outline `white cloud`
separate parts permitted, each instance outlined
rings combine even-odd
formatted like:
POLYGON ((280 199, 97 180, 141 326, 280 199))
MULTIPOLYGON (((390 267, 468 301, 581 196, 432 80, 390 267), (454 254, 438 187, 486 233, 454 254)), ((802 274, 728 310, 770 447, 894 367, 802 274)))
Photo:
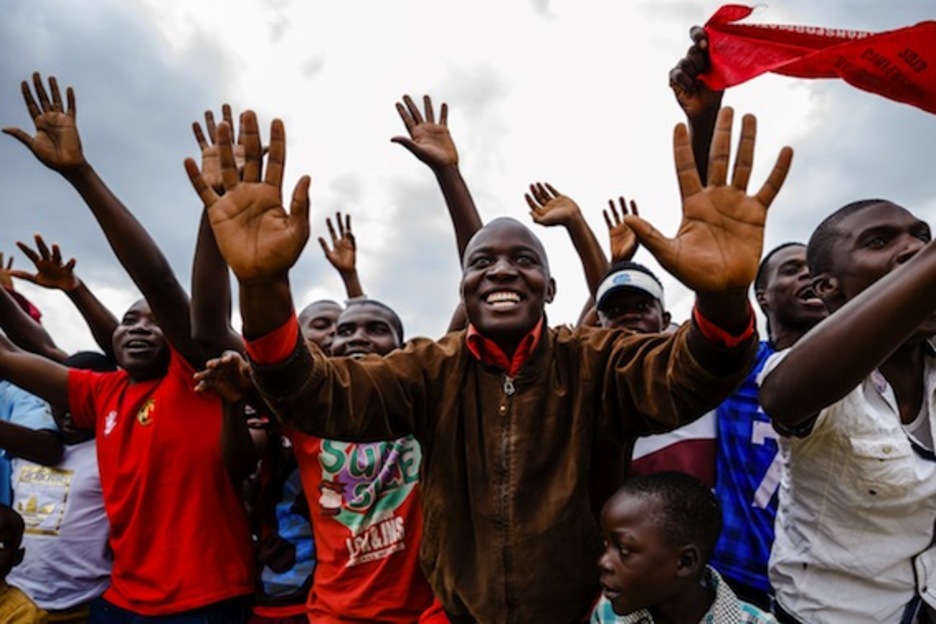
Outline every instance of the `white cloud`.
MULTIPOLYGON (((265 133, 272 117, 284 118, 290 140, 285 194, 302 173, 312 174, 313 240, 292 276, 298 304, 321 297, 343 299, 340 282, 313 239, 324 233, 324 218, 339 210, 352 212, 361 245, 360 264, 366 288, 398 306, 409 335, 440 333, 457 299, 458 268, 453 238, 432 173, 389 138, 404 131, 393 105, 405 93, 450 103, 450 126, 460 151, 462 170, 485 220, 504 214, 528 220, 522 195, 531 181, 548 180, 577 200, 602 243, 607 238, 600 212, 609 198, 623 194, 638 201, 643 214, 667 234, 677 229, 679 206, 670 146, 671 128, 681 115, 667 87, 667 72, 689 45, 688 28, 705 20, 721 3, 712 1, 584 3, 567 0, 441 4, 423 0, 339 2, 245 2, 164 0, 104 1, 72 7, 49 0, 13 0, 0 30, 13 53, 0 59, 0 103, 8 126, 28 123, 16 85, 34 69, 56 72, 79 92, 79 121, 89 155, 166 251, 184 284, 188 281, 198 206, 181 169, 182 157, 195 154, 189 123, 224 102, 257 110, 265 133)), ((731 90, 725 103, 759 116, 759 145, 752 187, 764 179, 780 146, 789 143, 798 150, 791 175, 769 218, 768 244, 804 238, 823 212, 854 196, 887 194, 927 211, 934 207, 927 184, 933 131, 930 116, 831 81, 802 81, 766 76, 731 90)), ((97 287, 133 292, 75 192, 8 138, 0 144, 6 225, 0 244, 5 251, 38 229, 59 240, 97 287)), ((932 13, 925 1, 880 4, 790 0, 762 9, 756 20, 882 30, 917 21, 932 13)), ((564 232, 538 228, 550 254, 560 293, 550 310, 550 322, 575 321, 586 294, 581 269, 564 232)), ((670 278, 664 279, 675 318, 686 318, 692 298, 670 278)), ((84 335, 62 320, 60 341, 84 335)), ((637 259, 656 267, 647 251, 637 259)), ((42 305, 59 305, 37 293, 42 305)))

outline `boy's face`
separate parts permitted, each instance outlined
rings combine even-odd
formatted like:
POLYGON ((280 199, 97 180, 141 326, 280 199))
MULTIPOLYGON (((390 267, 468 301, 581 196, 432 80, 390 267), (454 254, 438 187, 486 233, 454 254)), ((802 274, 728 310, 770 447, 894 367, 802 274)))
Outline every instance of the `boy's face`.
POLYGON ((300 330, 306 340, 316 343, 326 354, 330 352, 335 333, 337 319, 342 314, 342 309, 337 303, 329 301, 313 302, 301 312, 298 319, 300 330))
POLYGON ((11 570, 22 561, 24 552, 21 546, 23 531, 22 521, 10 507, 2 506, 0 510, 0 580, 5 579, 11 570))
POLYGON ((762 308, 781 324, 791 327, 810 328, 827 316, 827 310, 824 303, 815 293, 806 262, 806 246, 795 245, 783 248, 775 253, 770 259, 765 271, 766 277, 763 291, 757 292, 757 299, 762 308))
POLYGON ((881 203, 858 211, 844 218, 837 226, 838 236, 834 241, 831 253, 831 267, 825 274, 814 276, 814 285, 818 294, 833 307, 839 307, 859 294, 882 277, 900 266, 914 256, 931 238, 929 226, 906 210, 891 203, 881 203))
POLYGON ((497 219, 481 229, 472 239, 465 250, 461 291, 468 319, 482 334, 502 345, 514 345, 536 326, 543 315, 545 304, 552 301, 555 289, 554 281, 550 278, 546 256, 541 243, 525 226, 511 219, 497 219))
POLYGON ((338 319, 336 333, 332 343, 332 356, 346 356, 375 354, 383 356, 400 346, 400 340, 394 328, 392 315, 383 307, 366 303, 349 305, 338 319))
POLYGON ((119 365, 128 372, 132 380, 139 381, 157 378, 165 375, 169 360, 169 351, 168 344, 148 304, 143 300, 139 300, 127 310, 113 334, 112 341, 115 357, 119 365))
POLYGON ((608 294, 602 303, 602 307, 598 311, 599 322, 601 327, 610 328, 626 328, 638 333, 654 333, 663 331, 669 324, 670 318, 669 313, 664 311, 659 301, 647 292, 631 288, 620 288, 608 294))
POLYGON ((677 572, 680 565, 681 546, 669 543, 664 532, 654 521, 658 516, 659 503, 651 497, 632 494, 618 494, 608 501, 601 515, 601 527, 606 547, 598 562, 603 595, 612 603, 613 609, 618 615, 625 615, 641 609, 659 606, 672 599, 681 589, 677 572))

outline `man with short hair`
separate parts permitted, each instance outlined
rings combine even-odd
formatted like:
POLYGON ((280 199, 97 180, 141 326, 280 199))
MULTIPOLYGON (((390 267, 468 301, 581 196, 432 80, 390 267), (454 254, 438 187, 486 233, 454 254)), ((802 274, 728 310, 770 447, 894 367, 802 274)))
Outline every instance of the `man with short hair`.
MULTIPOLYGON (((203 182, 193 161, 185 163, 194 187, 205 204, 222 254, 240 282, 242 314, 254 380, 278 417, 302 431, 327 438, 372 441, 414 434, 423 450, 422 486, 424 521, 421 563, 450 621, 582 621, 599 590, 594 563, 601 545, 589 493, 593 481, 605 477, 590 470, 597 439, 623 446, 639 434, 675 428, 712 408, 742 380, 756 344, 747 292, 760 255, 766 209, 781 186, 793 152, 785 148, 767 182, 756 196, 746 195, 756 133, 753 117, 746 116, 731 185, 727 183, 732 111, 725 108, 720 116, 706 187, 696 174, 685 126, 677 126, 674 143, 685 218, 675 239, 666 239, 639 217, 628 215, 628 223, 665 268, 698 294, 692 322, 673 334, 636 336, 629 332, 589 328, 545 328, 544 306, 554 298, 555 286, 542 245, 529 229, 513 219, 494 219, 474 235, 464 252, 461 292, 469 322, 468 331, 451 333, 439 340, 417 339, 384 358, 330 358, 299 340, 287 276, 308 237, 308 176, 298 182, 289 214, 283 209, 279 190, 285 142, 281 121, 273 124, 270 157, 278 166, 266 182, 244 182, 225 174, 226 193, 219 197, 203 182)), ((230 128, 219 126, 220 153, 228 171, 232 166, 230 128)))

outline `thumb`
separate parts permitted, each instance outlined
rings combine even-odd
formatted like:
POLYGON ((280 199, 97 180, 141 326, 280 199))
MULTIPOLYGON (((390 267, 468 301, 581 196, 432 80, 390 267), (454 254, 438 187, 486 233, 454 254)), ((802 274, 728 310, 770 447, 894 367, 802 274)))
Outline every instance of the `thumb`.
POLYGON ((19 141, 24 145, 31 150, 32 148, 32 137, 20 128, 15 128, 9 127, 7 128, 3 128, 2 132, 13 137, 19 141))
POLYGON ((389 139, 394 143, 400 144, 413 154, 418 156, 418 147, 416 143, 409 137, 403 136, 396 136, 389 139))
POLYGON ((28 272, 21 270, 14 269, 14 270, 9 271, 9 275, 12 277, 24 280, 32 283, 36 283, 36 276, 28 272))
POLYGON ((674 244, 672 240, 665 237, 654 227, 647 221, 636 215, 628 214, 623 216, 623 221, 634 233, 638 240, 662 265, 667 266, 669 260, 672 255, 674 244))

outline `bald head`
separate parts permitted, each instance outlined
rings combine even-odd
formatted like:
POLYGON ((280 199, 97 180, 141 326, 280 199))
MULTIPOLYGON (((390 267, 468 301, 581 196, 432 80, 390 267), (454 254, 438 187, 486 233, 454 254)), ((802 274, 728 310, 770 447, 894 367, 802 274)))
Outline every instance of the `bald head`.
POLYGON ((547 255, 540 239, 535 235, 531 229, 516 219, 509 217, 500 217, 490 221, 473 235, 466 246, 462 261, 463 269, 466 265, 466 262, 474 249, 486 245, 492 237, 506 235, 514 237, 535 249, 539 256, 548 274, 549 268, 547 255))

